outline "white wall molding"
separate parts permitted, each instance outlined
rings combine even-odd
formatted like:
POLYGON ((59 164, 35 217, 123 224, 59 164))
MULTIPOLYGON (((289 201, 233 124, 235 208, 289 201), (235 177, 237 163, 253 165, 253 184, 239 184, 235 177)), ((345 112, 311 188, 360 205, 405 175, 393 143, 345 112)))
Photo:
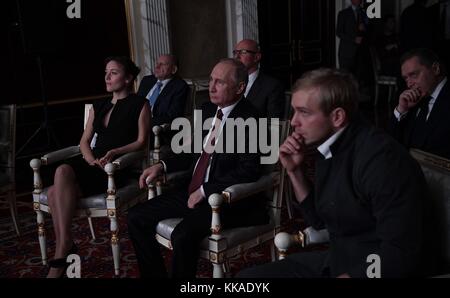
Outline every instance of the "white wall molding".
POLYGON ((125 0, 125 3, 129 18, 128 22, 131 27, 129 33, 132 53, 131 54, 136 64, 141 68, 141 72, 138 78, 138 82, 145 75, 152 73, 154 63, 158 56, 165 53, 170 53, 170 37, 169 33, 167 5, 166 0, 125 0))

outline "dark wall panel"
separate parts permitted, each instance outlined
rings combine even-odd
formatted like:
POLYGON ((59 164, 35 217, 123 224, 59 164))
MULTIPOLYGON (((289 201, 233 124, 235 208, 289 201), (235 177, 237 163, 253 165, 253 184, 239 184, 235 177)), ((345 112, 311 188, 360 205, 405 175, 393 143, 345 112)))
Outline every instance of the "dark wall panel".
POLYGON ((6 39, 8 44, 9 72, 13 82, 8 89, 6 101, 19 104, 33 103, 42 101, 44 96, 50 101, 75 98, 101 94, 105 93, 103 78, 103 60, 110 55, 129 55, 127 27, 124 0, 107 0, 81 1, 81 19, 69 19, 66 15, 66 9, 71 4, 63 0, 7 0, 8 19, 6 39), (38 65, 39 59, 42 63, 43 93, 40 82, 41 77, 38 65))
POLYGON ((187 1, 169 0, 170 29, 173 53, 179 57, 180 63, 180 75, 188 78, 209 77, 212 67, 222 58, 227 57, 227 40, 225 8, 225 0, 191 0, 187 1))

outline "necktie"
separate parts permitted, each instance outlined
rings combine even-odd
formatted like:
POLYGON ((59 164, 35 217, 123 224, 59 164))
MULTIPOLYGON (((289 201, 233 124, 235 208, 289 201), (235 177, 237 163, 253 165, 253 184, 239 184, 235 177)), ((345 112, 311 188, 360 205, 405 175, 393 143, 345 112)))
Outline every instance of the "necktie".
MULTIPOLYGON (((212 153, 208 153, 203 149, 200 157, 196 167, 193 174, 191 182, 190 182, 188 190, 189 194, 195 191, 203 184, 205 175, 209 164, 209 160, 212 153)), ((217 136, 217 132, 220 128, 220 122, 222 120, 223 114, 220 108, 217 113, 216 118, 220 121, 216 121, 216 124, 212 127, 211 133, 207 142, 205 146, 214 146, 216 137, 217 136)), ((206 151, 210 152, 209 150, 206 151)))
POLYGON ((429 112, 429 103, 432 97, 431 96, 427 96, 422 99, 419 105, 420 109, 420 110, 417 117, 417 121, 420 121, 425 123, 427 120, 427 116, 429 112))
POLYGON ((158 81, 156 84, 156 87, 154 91, 151 95, 149 99, 151 107, 153 107, 156 101, 156 100, 160 93, 161 92, 162 82, 158 81))
POLYGON ((432 97, 428 96, 424 98, 420 101, 419 107, 420 109, 415 122, 415 127, 412 138, 413 138, 412 146, 417 148, 421 148, 424 144, 425 140, 427 136, 427 117, 429 110, 429 103, 432 97))

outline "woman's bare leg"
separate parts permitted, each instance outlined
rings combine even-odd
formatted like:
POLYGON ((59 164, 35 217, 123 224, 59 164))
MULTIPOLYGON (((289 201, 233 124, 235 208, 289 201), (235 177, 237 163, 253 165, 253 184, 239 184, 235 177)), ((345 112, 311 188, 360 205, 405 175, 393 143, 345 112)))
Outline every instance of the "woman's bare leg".
MULTIPOLYGON (((54 258, 56 259, 65 257, 70 248, 72 247, 73 241, 71 230, 71 224, 75 211, 77 199, 79 195, 79 191, 76 182, 76 177, 72 168, 68 165, 61 165, 56 170, 55 175, 53 189, 49 194, 49 203, 55 231, 56 245, 54 258)), ((64 268, 51 268, 47 277, 59 277, 63 272, 64 268)))
MULTIPOLYGON (((55 188, 53 184, 48 190, 47 192, 48 204, 50 208, 50 211, 52 212, 54 206, 55 194, 55 188)), ((60 238, 60 228, 59 230, 60 225, 56 224, 53 224, 54 234, 55 234, 55 238, 58 239, 60 238)), ((52 216, 53 222, 55 222, 55 220, 53 217, 53 213, 51 213, 52 216)))

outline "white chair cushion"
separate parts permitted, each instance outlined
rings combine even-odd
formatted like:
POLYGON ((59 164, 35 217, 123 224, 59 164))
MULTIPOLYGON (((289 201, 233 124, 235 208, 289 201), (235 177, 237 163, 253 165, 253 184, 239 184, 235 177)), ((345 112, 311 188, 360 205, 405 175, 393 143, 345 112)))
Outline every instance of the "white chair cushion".
MULTIPOLYGON (((132 182, 128 184, 124 187, 118 189, 117 194, 119 201, 117 207, 129 200, 137 197, 142 191, 139 187, 137 180, 132 182)), ((106 192, 104 193, 80 199, 78 204, 78 208, 85 209, 91 208, 98 209, 106 209, 106 192)), ((41 204, 48 205, 47 192, 49 188, 45 188, 41 194, 39 200, 41 204)))
MULTIPOLYGON (((254 226, 237 228, 231 229, 225 229, 221 231, 221 235, 226 239, 228 247, 232 247, 239 244, 256 237, 253 235, 259 235, 269 231, 274 230, 274 224, 272 220, 269 224, 263 225, 254 226)), ((169 240, 171 239, 171 234, 178 223, 182 222, 182 218, 170 218, 159 222, 156 228, 156 232, 161 236, 169 240)), ((208 237, 205 237, 201 244, 201 247, 207 249, 209 245, 208 237)))

